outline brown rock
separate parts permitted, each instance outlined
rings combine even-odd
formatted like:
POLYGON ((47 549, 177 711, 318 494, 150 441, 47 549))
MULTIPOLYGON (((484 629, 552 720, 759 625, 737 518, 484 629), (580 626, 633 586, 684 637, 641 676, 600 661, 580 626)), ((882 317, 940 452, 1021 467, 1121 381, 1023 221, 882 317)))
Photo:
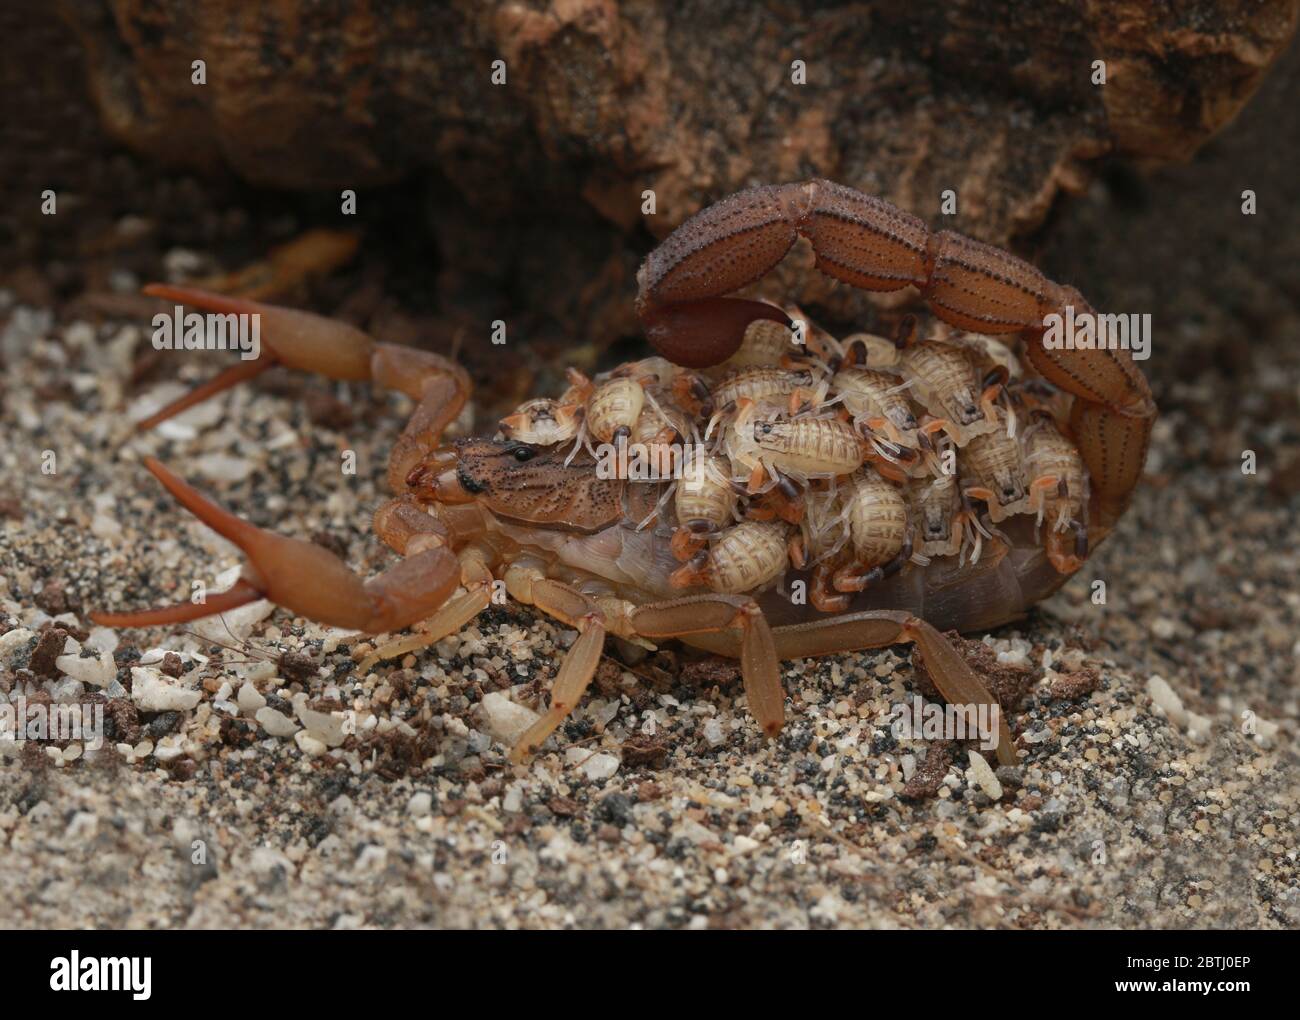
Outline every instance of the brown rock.
MULTIPOLYGON (((285 11, 224 0, 198 6, 178 0, 115 0, 107 5, 74 1, 58 7, 82 52, 95 102, 109 134, 155 160, 208 173, 222 167, 259 186, 330 192, 371 189, 412 177, 430 180, 424 215, 439 251, 434 294, 450 298, 475 331, 498 314, 501 283, 513 281, 515 308, 563 325, 565 337, 600 340, 637 332, 628 301, 639 254, 668 232, 700 207, 748 184, 825 176, 879 195, 931 220, 999 245, 1040 225, 1060 192, 1083 187, 1093 162, 1108 154, 1184 160, 1232 118, 1253 92, 1295 28, 1298 0, 1217 0, 1189 6, 1079 0, 1050 6, 931 0, 848 4, 708 2, 662 5, 580 0, 530 5, 508 0, 376 10, 365 4, 292 5, 285 11), (958 194, 956 215, 940 217, 943 190, 958 194), (191 82, 193 60, 206 60, 207 84, 191 82), (463 297, 477 277, 485 308, 463 297), (1092 84, 1095 60, 1106 62, 1106 84, 1092 84), (641 214, 644 191, 655 192, 655 215, 641 214), (493 61, 504 61, 505 83, 492 84, 493 61)), ((865 296, 807 271, 811 257, 804 249, 764 290, 821 306, 827 318, 861 318, 870 309, 865 296)))

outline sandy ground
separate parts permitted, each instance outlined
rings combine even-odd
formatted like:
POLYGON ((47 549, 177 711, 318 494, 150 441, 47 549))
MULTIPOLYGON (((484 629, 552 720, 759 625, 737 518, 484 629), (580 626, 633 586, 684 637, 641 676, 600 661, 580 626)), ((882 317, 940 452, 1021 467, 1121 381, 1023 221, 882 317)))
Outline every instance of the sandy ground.
MULTIPOLYGON (((1032 685, 1014 719, 1023 765, 989 780, 966 750, 895 738, 889 713, 918 688, 906 648, 785 665, 790 723, 776 742, 762 740, 747 715, 734 669, 655 656, 631 667, 610 656, 574 719, 528 769, 504 761, 514 701, 533 705, 574 634, 511 604, 491 610, 452 640, 362 675, 366 643, 262 607, 215 624, 114 634, 91 627, 85 612, 180 599, 238 565, 235 550, 179 511, 138 461, 151 452, 257 524, 328 544, 367 574, 392 561, 369 531, 389 444, 405 417, 401 400, 277 372, 148 436, 134 437, 130 420, 220 367, 216 356, 152 359, 131 292, 169 268, 235 267, 296 227, 237 209, 190 183, 128 181, 130 211, 144 194, 165 235, 196 250, 104 245, 84 237, 0 285, 0 693, 9 703, 98 702, 111 736, 98 754, 71 742, 0 742, 0 924, 7 926, 698 926, 1297 927, 1300 603, 1300 300, 1295 273, 1300 216, 1293 109, 1300 54, 1275 71, 1237 124, 1189 165, 1141 178, 1120 167, 1051 223, 1035 260, 1109 309, 1154 311, 1157 341, 1148 369, 1162 410, 1145 479, 1122 526, 1066 588, 1023 623, 985 637, 1005 673, 1028 666, 1032 685), (97 318, 75 309, 81 291, 116 292, 97 318), (1258 189, 1263 214, 1244 221, 1236 195, 1258 189), (208 252, 223 235, 225 223, 240 252, 208 252), (356 475, 339 470, 344 450, 356 452, 356 475), (1106 582, 1106 605, 1091 601, 1094 581, 1106 582)), ((370 261, 313 302, 332 311, 370 279, 370 261)), ((515 351, 514 381, 549 371, 530 349, 515 351)), ((428 286, 418 263, 402 275, 428 286)))
POLYGON ((590 696, 550 748, 526 768, 504 760, 514 701, 533 702, 574 633, 508 604, 430 650, 361 674, 365 642, 257 605, 218 624, 118 633, 90 627, 84 612, 186 598, 195 580, 211 585, 239 562, 233 548, 178 511, 138 461, 151 451, 258 524, 330 544, 365 572, 390 561, 367 525, 378 502, 387 443, 404 418, 400 400, 288 377, 242 388, 145 437, 133 436, 130 422, 218 364, 214 358, 185 356, 163 381, 133 387, 131 370, 148 339, 136 321, 58 323, 3 294, 3 444, 0 448, 0 684, 9 700, 100 701, 112 723, 104 749, 0 742, 0 923, 19 926, 645 926, 1293 927, 1300 923, 1296 830, 1300 541, 1294 468, 1282 453, 1295 436, 1297 349, 1280 347, 1232 382, 1207 374, 1167 386, 1146 479, 1122 527, 1073 581, 1024 624, 984 638, 1004 665, 1032 667, 1036 680, 1014 720, 1024 764, 987 778, 967 751, 894 738, 889 715, 917 686, 906 648, 784 665, 792 718, 776 742, 764 741, 747 715, 734 670, 653 657, 631 668, 608 657, 590 696), (356 451, 357 474, 339 470, 344 450, 356 451), (1244 449, 1257 452, 1257 474, 1242 473, 1244 449), (1092 603, 1093 580, 1106 582, 1106 605, 1092 603), (909 798, 929 777, 933 795, 909 798))

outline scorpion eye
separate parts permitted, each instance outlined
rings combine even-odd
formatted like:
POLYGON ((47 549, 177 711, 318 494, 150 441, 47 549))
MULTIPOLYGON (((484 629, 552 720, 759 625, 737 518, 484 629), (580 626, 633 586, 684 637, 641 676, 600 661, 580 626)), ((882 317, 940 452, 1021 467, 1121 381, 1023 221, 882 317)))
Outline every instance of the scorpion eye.
POLYGON ((526 462, 532 459, 536 454, 536 450, 531 447, 522 445, 517 447, 513 450, 513 455, 518 462, 526 462))

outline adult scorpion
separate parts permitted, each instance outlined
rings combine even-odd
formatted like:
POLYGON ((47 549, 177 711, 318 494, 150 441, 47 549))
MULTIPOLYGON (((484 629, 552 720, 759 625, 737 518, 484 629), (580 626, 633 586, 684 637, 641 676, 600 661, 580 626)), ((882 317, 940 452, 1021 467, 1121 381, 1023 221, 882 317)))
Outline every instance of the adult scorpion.
MULTIPOLYGON (((309 620, 371 634, 416 630, 382 643, 364 665, 426 647, 457 631, 488 606, 498 579, 512 597, 579 631, 556 673, 548 708, 510 751, 517 762, 534 753, 573 710, 594 676, 608 634, 647 647, 670 638, 739 660, 749 711, 769 737, 784 725, 780 661, 914 642, 943 697, 954 704, 997 707, 993 696, 940 630, 979 631, 1011 621, 1057 589, 1116 524, 1139 480, 1156 411, 1148 385, 1127 350, 1058 347, 1043 342, 1049 317, 1091 311, 1081 296, 1011 254, 948 231, 933 232, 918 218, 850 188, 818 180, 743 190, 685 221, 646 258, 638 277, 637 311, 659 355, 589 379, 573 370, 561 396, 527 401, 489 437, 442 441, 470 397, 465 370, 435 353, 383 343, 350 326, 315 315, 184 287, 152 285, 145 292, 214 312, 261 315, 262 358, 235 366, 141 424, 146 428, 275 364, 399 390, 416 406, 392 450, 386 478, 395 496, 375 513, 374 530, 403 560, 367 581, 322 546, 260 529, 216 505, 151 457, 144 464, 183 506, 244 551, 241 580, 203 604, 91 615, 104 626, 140 627, 180 623, 265 598, 309 620), (811 243, 819 270, 856 287, 882 292, 914 286, 940 323, 911 322, 894 343, 866 334, 838 340, 818 330, 800 344, 796 309, 728 296, 772 270, 801 236, 811 243), (652 465, 687 464, 676 476, 635 480, 604 469, 608 450, 648 449, 652 465), (1023 338, 1023 361, 995 336, 1023 338)), ((1000 718, 999 761, 1018 760, 1006 719, 1000 718)))

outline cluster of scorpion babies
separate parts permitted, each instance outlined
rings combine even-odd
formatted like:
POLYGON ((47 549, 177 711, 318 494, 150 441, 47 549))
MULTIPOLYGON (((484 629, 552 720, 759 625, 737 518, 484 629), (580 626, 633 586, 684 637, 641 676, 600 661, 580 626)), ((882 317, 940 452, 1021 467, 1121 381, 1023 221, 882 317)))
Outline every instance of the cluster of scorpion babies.
POLYGON ((540 446, 570 444, 565 461, 591 458, 598 473, 660 486, 638 504, 649 512, 624 526, 672 528, 671 553, 682 564, 670 577, 671 586, 740 594, 781 586, 789 569, 811 572, 808 600, 825 612, 843 611, 853 595, 909 566, 944 556, 975 564, 990 541, 1010 542, 997 526, 1018 514, 1033 520, 1032 534, 1060 573, 1073 573, 1086 555, 1087 475, 1079 455, 1066 433, 1071 397, 1027 372, 1012 349, 999 339, 928 323, 923 337, 916 318, 908 315, 893 340, 860 332, 841 341, 810 325, 806 339, 776 321, 756 320, 735 355, 711 369, 693 372, 656 357, 625 364, 592 380, 572 369, 562 397, 530 400, 500 422, 500 438, 540 446))

